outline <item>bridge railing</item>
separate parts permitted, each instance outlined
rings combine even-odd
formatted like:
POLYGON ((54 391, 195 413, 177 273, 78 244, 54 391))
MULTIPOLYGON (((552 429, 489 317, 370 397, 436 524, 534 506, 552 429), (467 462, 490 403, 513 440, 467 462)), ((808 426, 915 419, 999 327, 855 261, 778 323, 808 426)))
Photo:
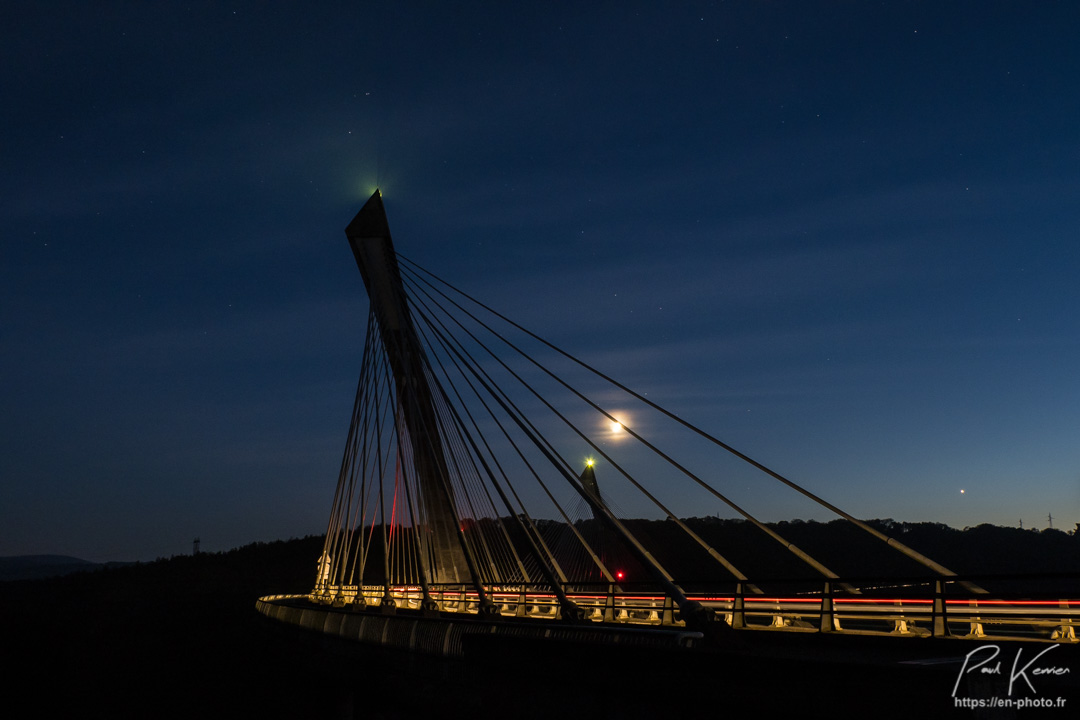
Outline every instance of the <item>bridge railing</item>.
POLYGON ((1009 637, 1074 642, 1080 621, 1080 573, 1062 574, 889 578, 859 577, 820 581, 764 580, 753 586, 767 589, 762 595, 748 590, 750 583, 739 584, 727 592, 696 592, 689 595, 714 610, 734 627, 741 628, 944 637, 1009 637), (984 588, 996 588, 996 593, 981 592, 984 588))
MULTIPOLYGON (((1080 573, 888 578, 863 577, 822 580, 790 579, 766 579, 753 582, 683 583, 687 598, 713 610, 717 617, 736 629, 942 637, 1041 639, 1059 642, 1076 642, 1080 624, 1080 573)), ((392 606, 402 610, 421 610, 428 599, 439 612, 546 621, 566 620, 567 609, 555 588, 542 584, 485 585, 486 607, 476 587, 464 585, 429 585, 427 598, 420 586, 344 586, 324 586, 311 596, 316 601, 337 605, 392 606)), ((654 584, 624 583, 569 583, 559 588, 563 596, 577 608, 576 612, 584 621, 649 626, 684 626, 679 607, 654 584)))

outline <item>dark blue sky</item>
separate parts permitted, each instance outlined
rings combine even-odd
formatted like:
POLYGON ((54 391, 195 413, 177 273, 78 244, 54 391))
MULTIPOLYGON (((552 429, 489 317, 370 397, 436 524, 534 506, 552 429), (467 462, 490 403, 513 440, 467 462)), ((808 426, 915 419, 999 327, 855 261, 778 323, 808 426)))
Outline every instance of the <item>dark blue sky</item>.
MULTIPOLYGON (((65 553, 96 560, 143 559, 186 552, 197 535, 207 550, 324 531, 359 369, 368 301, 342 230, 377 184, 382 187, 397 250, 858 516, 967 525, 982 523, 1071 526, 1080 519, 1080 161, 1080 10, 1072 3, 584 3, 554 3, 523 11, 514 3, 228 3, 6 2, 0 10, 0 158, 0 554, 65 553)), ((809 516, 798 507, 764 499, 755 511, 766 520, 809 516)))

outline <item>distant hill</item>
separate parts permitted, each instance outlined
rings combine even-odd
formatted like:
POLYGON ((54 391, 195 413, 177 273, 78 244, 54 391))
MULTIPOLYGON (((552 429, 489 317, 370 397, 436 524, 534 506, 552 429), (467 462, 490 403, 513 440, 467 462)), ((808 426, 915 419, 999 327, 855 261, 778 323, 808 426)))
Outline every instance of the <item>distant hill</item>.
POLYGON ((0 557, 0 582, 7 581, 41 579, 57 577, 109 567, 116 567, 126 565, 131 563, 96 563, 78 558, 60 555, 28 555, 24 556, 14 556, 0 557))

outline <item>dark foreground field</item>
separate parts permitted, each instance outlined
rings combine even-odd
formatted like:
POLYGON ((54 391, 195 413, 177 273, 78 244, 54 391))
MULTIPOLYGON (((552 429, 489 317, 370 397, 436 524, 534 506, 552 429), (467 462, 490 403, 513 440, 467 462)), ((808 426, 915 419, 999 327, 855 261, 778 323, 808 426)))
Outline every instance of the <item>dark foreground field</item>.
MULTIPOLYGON (((4 665, 5 716, 53 717, 166 718, 533 717, 650 718, 683 715, 718 717, 737 712, 863 714, 875 717, 1011 717, 1011 713, 977 713, 957 707, 952 695, 961 656, 975 647, 952 641, 928 649, 920 639, 857 644, 834 638, 832 645, 776 639, 777 647, 744 647, 707 655, 669 654, 479 639, 467 644, 468 658, 459 662, 432 661, 332 642, 269 621, 254 611, 254 599, 265 594, 306 592, 310 587, 321 538, 253 545, 226 553, 184 557, 49 580, 0 583, 0 617, 4 618, 0 657, 4 665), (899 663, 905 653, 942 662, 899 663)), ((1027 696, 1065 699, 1065 708, 1037 708, 1020 714, 1032 717, 1073 717, 1080 706, 1080 659, 1076 647, 1055 649, 1056 665, 1069 671, 1027 696)), ((988 678, 979 692, 1003 695, 1000 679, 988 678)), ((1014 654, 1008 649, 1002 671, 1007 677, 1014 654)))

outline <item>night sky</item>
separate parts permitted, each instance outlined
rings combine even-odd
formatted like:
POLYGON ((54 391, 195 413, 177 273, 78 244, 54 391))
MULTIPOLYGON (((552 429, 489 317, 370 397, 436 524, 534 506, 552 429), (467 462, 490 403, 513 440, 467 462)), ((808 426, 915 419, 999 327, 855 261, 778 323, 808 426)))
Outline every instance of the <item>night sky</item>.
MULTIPOLYGON (((189 552, 197 535, 206 551, 324 531, 346 437, 364 338, 367 295, 342 230, 376 186, 381 187, 398 251, 857 516, 966 525, 989 523, 1071 529, 1080 517, 1080 9, 1073 3, 723 2, 671 3, 523 3, 34 2, 0 6, 0 220, 0 555, 61 553, 99 561, 145 559, 189 552)), ((756 512, 765 520, 790 519, 794 512, 780 501, 756 512)), ((683 515, 723 514, 720 508, 679 506, 683 515)))

